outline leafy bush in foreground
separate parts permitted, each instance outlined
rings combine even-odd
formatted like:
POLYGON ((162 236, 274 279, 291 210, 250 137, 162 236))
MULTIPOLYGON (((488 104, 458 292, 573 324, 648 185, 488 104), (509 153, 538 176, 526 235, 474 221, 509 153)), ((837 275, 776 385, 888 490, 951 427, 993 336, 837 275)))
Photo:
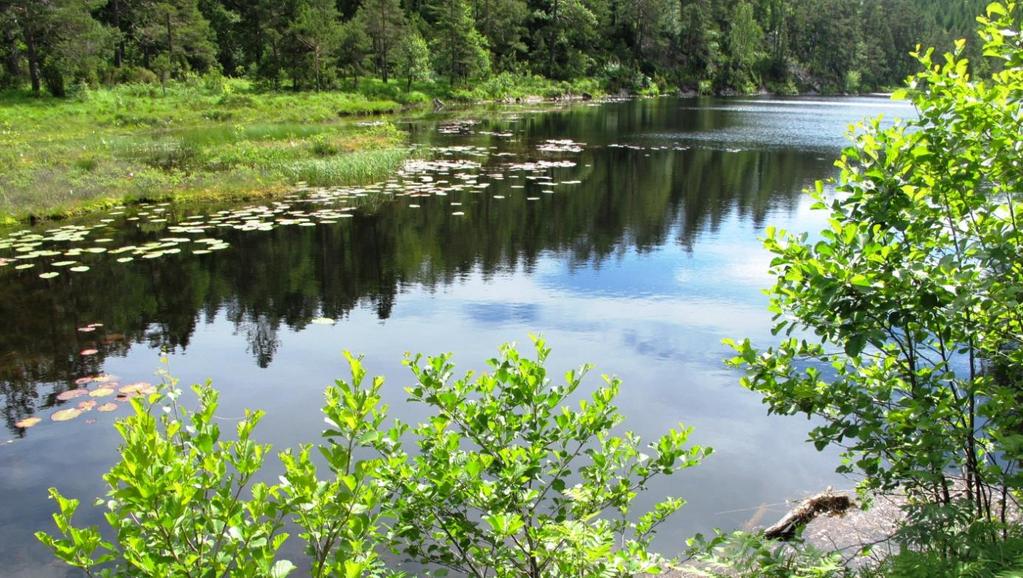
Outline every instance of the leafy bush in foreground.
POLYGON ((106 520, 114 536, 106 541, 98 528, 75 528, 70 521, 79 504, 50 489, 59 510, 54 516, 61 536, 37 535, 62 560, 92 576, 285 577, 297 567, 278 553, 288 536, 281 529, 288 522, 298 526, 311 576, 378 577, 401 575, 387 568, 379 555, 385 545, 442 572, 449 567, 475 577, 621 577, 660 570, 663 560, 647 550, 656 527, 684 503, 671 498, 636 518, 629 505, 650 479, 696 465, 711 450, 685 446, 688 429, 672 430, 642 453, 635 434, 612 435, 623 418, 613 404, 620 382, 612 377, 574 410, 566 402, 579 388, 588 367, 566 374, 564 385, 551 385, 544 366, 549 350, 541 339, 535 339, 536 359, 523 358, 513 346, 502 346, 499 357, 488 361, 492 372, 450 381, 455 371, 448 355, 405 360, 418 382, 407 390, 412 400, 434 408, 434 417, 410 430, 404 423, 384 428, 387 408, 380 403, 381 377, 364 386, 366 373, 359 359, 347 354, 352 380, 339 380, 326 390, 324 441, 317 449, 331 474, 322 480, 310 445, 280 454, 285 471, 278 484, 250 483, 262 468, 270 447, 252 442, 251 433, 263 414, 249 411, 237 426, 237 440, 224 441, 214 420, 218 394, 209 385, 193 387, 200 403, 193 413, 181 406, 176 382, 168 377, 158 394, 131 402, 136 413, 116 424, 123 439, 119 462, 107 474, 106 520), (419 442, 414 456, 403 450, 402 439, 411 431, 419 442))
POLYGON ((841 472, 863 474, 863 490, 898 491, 906 496, 908 518, 893 539, 903 552, 891 560, 892 575, 932 575, 905 573, 907 567, 963 569, 963 575, 994 575, 996 555, 1017 548, 1009 543, 1023 490, 1023 413, 1023 223, 1023 165, 1019 162, 1023 130, 1023 45, 1017 4, 992 3, 980 22, 988 63, 996 72, 987 79, 971 78, 962 41, 939 61, 931 51, 916 53, 922 69, 900 95, 914 104, 919 117, 883 130, 879 121, 860 128, 838 164, 842 172, 834 194, 817 185, 815 210, 827 211, 829 227, 814 238, 767 229, 765 246, 775 255, 770 268, 777 281, 770 293, 776 332, 789 336, 772 348, 762 349, 747 340, 731 343, 738 355, 730 363, 745 370, 744 386, 762 394, 772 413, 813 415, 816 425, 809 436, 819 450, 831 444, 844 449, 841 472))

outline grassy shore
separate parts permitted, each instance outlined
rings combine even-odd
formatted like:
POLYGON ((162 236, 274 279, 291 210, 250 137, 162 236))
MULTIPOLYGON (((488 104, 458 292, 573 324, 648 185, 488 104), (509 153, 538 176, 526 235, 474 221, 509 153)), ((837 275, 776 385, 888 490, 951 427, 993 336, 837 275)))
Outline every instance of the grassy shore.
POLYGON ((397 112, 401 103, 345 93, 289 94, 261 94, 249 90, 243 83, 231 82, 225 86, 177 85, 164 92, 157 86, 127 86, 91 92, 69 99, 34 98, 16 93, 0 95, 0 221, 62 217, 130 200, 179 198, 196 199, 271 195, 301 181, 325 185, 357 183, 381 178, 398 166, 407 154, 404 135, 388 122, 359 123, 350 116, 397 112))
POLYGON ((597 90, 587 84, 556 83, 534 77, 499 76, 468 89, 453 90, 437 84, 417 84, 410 91, 398 83, 363 79, 355 92, 267 92, 257 90, 246 81, 213 77, 169 85, 165 90, 158 85, 124 85, 107 89, 85 90, 64 99, 31 96, 24 92, 0 93, 0 224, 35 219, 61 218, 135 200, 217 200, 266 197, 289 190, 297 181, 322 186, 356 184, 379 180, 399 166, 408 153, 405 136, 386 117, 368 122, 367 116, 392 114, 412 108, 429 106, 434 97, 456 102, 510 99, 527 95, 547 97, 597 90))

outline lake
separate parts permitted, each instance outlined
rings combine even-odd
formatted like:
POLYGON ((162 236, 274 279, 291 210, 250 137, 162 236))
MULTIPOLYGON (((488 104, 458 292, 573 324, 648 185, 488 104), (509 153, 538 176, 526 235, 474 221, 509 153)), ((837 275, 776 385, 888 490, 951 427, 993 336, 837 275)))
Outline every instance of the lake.
POLYGON ((670 494, 690 502, 659 532, 657 547, 676 554, 694 532, 772 523, 789 498, 856 483, 834 473, 837 456, 805 444, 810 421, 769 415, 756 394, 741 389, 738 373, 725 367, 724 337, 746 337, 769 344, 768 256, 757 240, 767 225, 814 232, 824 225, 802 190, 834 174, 848 124, 877 115, 907 117, 913 109, 881 98, 768 98, 690 99, 662 98, 532 109, 518 107, 439 114, 405 123, 418 159, 390 182, 359 189, 315 191, 274 202, 198 209, 161 204, 121 209, 80 222, 54 225, 4 238, 0 252, 0 396, 6 429, 0 437, 0 558, 5 576, 69 576, 31 534, 52 527, 49 485, 83 501, 77 522, 98 522, 100 511, 90 505, 104 491, 100 476, 116 459, 117 434, 111 426, 127 405, 110 412, 89 411, 68 422, 52 422, 53 411, 76 407, 82 399, 58 400, 77 380, 152 381, 164 353, 174 374, 188 384, 211 379, 220 390, 225 428, 247 407, 268 410, 256 436, 280 449, 316 440, 323 424, 319 412, 324 386, 347 372, 341 350, 363 354, 369 372, 386 376, 385 395, 393 417, 412 422, 425 418, 422 408, 404 402, 410 373, 401 365, 403 352, 454 353, 459 370, 480 369, 504 341, 529 346, 529 333, 541 333, 552 347, 551 376, 588 361, 597 364, 587 383, 596 385, 602 372, 624 379, 619 403, 628 427, 649 441, 680 422, 695 428, 691 441, 717 450, 705 463, 652 486, 641 506, 670 494), (34 414, 43 420, 28 430, 14 424, 34 414))

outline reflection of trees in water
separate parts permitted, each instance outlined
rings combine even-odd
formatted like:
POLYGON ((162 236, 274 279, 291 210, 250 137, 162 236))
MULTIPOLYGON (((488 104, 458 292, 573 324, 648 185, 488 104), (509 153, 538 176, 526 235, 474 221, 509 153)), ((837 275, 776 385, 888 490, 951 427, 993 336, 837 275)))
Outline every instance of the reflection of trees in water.
MULTIPOLYGON (((202 316, 208 322, 220 313, 246 336, 248 351, 262 368, 270 364, 280 345, 280 326, 299 330, 317 316, 343 318, 359 304, 372 306, 382 320, 389 316, 399 293, 412 284, 431 288, 451 284, 476 270, 486 277, 515 267, 531 271, 545 251, 562 255, 577 266, 596 265, 631 248, 645 252, 676 239, 692 251, 702 231, 712 231, 733 214, 760 224, 772 208, 794 208, 804 183, 830 172, 804 153, 788 151, 748 151, 736 153, 708 150, 642 152, 607 148, 608 134, 625 134, 665 122, 654 109, 630 114, 626 108, 596 109, 534 117, 524 127, 532 138, 563 135, 593 144, 579 156, 576 169, 555 171, 555 180, 582 179, 584 184, 555 187, 555 195, 541 195, 539 186, 527 191, 544 198, 530 203, 524 190, 507 188, 512 182, 497 183, 481 194, 466 193, 465 217, 451 217, 451 207, 441 199, 420 199, 422 209, 408 209, 406 199, 379 205, 375 210, 330 226, 277 228, 268 233, 225 232, 231 250, 198 258, 180 255, 122 265, 101 259, 88 274, 60 277, 46 282, 29 273, 17 279, 9 271, 0 287, 0 315, 6 324, 0 335, 0 394, 8 427, 37 408, 53 405, 55 394, 72 386, 74 378, 99 372, 104 356, 124 355, 132 342, 170 349, 186 348, 202 316), (95 334, 82 334, 76 328, 98 320, 106 327, 95 334), (42 396, 37 383, 58 383, 52 392, 42 396), (82 358, 77 351, 95 346, 101 354, 82 358)), ((511 157, 495 157, 486 172, 492 172, 511 157)), ((535 158, 525 138, 519 153, 535 158)))

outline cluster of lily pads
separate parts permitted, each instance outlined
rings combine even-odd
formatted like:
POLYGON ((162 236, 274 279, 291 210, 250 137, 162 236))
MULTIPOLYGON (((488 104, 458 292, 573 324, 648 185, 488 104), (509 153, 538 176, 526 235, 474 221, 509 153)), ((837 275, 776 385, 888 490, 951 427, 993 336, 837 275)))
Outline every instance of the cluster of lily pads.
MULTIPOLYGON (((59 402, 73 402, 80 399, 74 406, 56 410, 50 414, 50 420, 56 422, 65 422, 73 420, 89 412, 96 411, 102 413, 114 412, 132 398, 147 396, 157 392, 156 387, 146 382, 139 382, 122 385, 116 381, 116 376, 105 374, 99 374, 79 378, 74 382, 76 387, 63 391, 55 396, 59 402)), ((15 427, 26 429, 33 427, 42 422, 42 417, 32 416, 21 419, 15 423, 15 427)))
MULTIPOLYGON (((553 194, 556 186, 580 184, 580 180, 555 180, 554 170, 574 168, 578 163, 566 158, 519 159, 486 168, 483 163, 492 157, 521 156, 494 146, 455 145, 429 148, 428 154, 408 161, 391 179, 368 186, 314 187, 299 182, 293 192, 271 203, 176 217, 169 203, 144 203, 132 208, 119 206, 93 224, 70 224, 43 230, 20 230, 0 238, 0 268, 11 266, 14 270, 42 269, 38 276, 48 280, 67 273, 85 273, 91 266, 82 261, 110 256, 120 263, 129 263, 137 259, 153 259, 185 252, 198 256, 229 248, 229 243, 217 237, 220 230, 269 231, 282 226, 309 227, 334 224, 352 217, 363 197, 409 198, 414 201, 403 206, 414 209, 420 207, 419 197, 445 197, 454 193, 481 194, 494 183, 511 179, 510 190, 525 189, 529 182, 546 194, 553 194), (114 239, 132 227, 145 240, 118 246, 114 239)), ((70 421, 92 411, 111 412, 129 398, 156 392, 152 385, 143 382, 120 385, 114 376, 99 374, 76 379, 74 388, 57 394, 57 401, 78 403, 52 412, 50 419, 56 422, 70 421)), ((545 141, 535 148, 540 155, 580 153, 585 144, 563 139, 545 141)), ((439 127, 445 134, 480 134, 501 138, 512 138, 512 132, 483 131, 472 133, 477 121, 460 121, 439 127)), ((464 216, 463 198, 444 201, 453 209, 452 216, 464 216)), ((33 415, 15 423, 18 428, 31 428, 43 420, 33 415)), ((103 326, 100 322, 77 328, 81 333, 92 333, 103 326)), ((336 321, 325 316, 311 320, 315 325, 333 325, 336 321)), ((99 354, 95 348, 79 350, 80 357, 99 354)), ((505 194, 492 194, 493 199, 505 199, 505 194)), ((527 201, 538 201, 540 196, 526 196, 527 201)))
POLYGON ((585 144, 576 142, 570 139, 549 139, 537 146, 537 151, 548 153, 561 153, 565 152, 572 153, 581 153, 585 144))
MULTIPOLYGON (((608 148, 617 149, 623 149, 635 151, 687 151, 693 148, 692 146, 679 144, 646 146, 623 143, 613 143, 607 145, 608 148)), ((703 150, 718 150, 730 153, 739 153, 745 149, 734 147, 723 147, 701 146, 696 148, 703 150)))
MULTIPOLYGON (((15 270, 37 269, 39 278, 51 279, 67 274, 88 272, 92 266, 88 261, 106 254, 122 265, 139 259, 146 260, 187 252, 194 255, 203 255, 227 248, 229 244, 216 236, 216 232, 226 228, 241 231, 268 231, 279 226, 310 226, 334 224, 353 215, 359 198, 382 193, 396 197, 442 197, 461 191, 480 193, 496 181, 504 180, 506 173, 525 172, 549 195, 556 184, 571 184, 578 181, 555 182, 549 175, 551 169, 574 167, 575 163, 567 159, 512 162, 496 172, 484 173, 480 159, 518 155, 495 146, 453 145, 429 148, 428 158, 410 160, 393 178, 381 183, 359 187, 312 187, 300 182, 293 193, 274 203, 175 218, 168 203, 141 204, 132 209, 122 206, 114 207, 106 217, 91 225, 71 224, 40 231, 20 230, 0 238, 0 268, 9 267, 15 270), (116 233, 131 225, 142 231, 156 231, 147 242, 118 246, 114 244, 116 233)), ((441 125, 438 129, 441 133, 458 135, 481 134, 504 138, 513 137, 513 132, 485 131, 473 133, 477 120, 459 120, 441 125)), ((541 143, 536 149, 541 153, 579 153, 584 145, 567 139, 551 140, 541 143)), ((419 203, 409 203, 408 208, 419 208, 419 203)), ((451 205, 458 207, 462 202, 452 200, 451 205)), ((505 195, 495 194, 493 198, 502 199, 505 195)), ((452 215, 465 215, 461 210, 452 215)))

